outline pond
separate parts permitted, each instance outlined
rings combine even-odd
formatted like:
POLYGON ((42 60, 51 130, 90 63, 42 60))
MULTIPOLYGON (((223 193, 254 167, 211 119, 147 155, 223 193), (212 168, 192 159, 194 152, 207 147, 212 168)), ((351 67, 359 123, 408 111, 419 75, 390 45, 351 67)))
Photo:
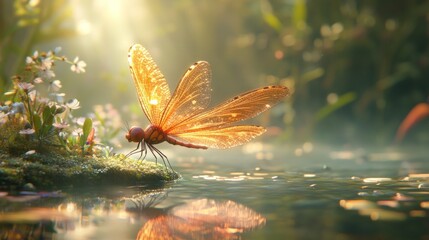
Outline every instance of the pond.
POLYGON ((282 149, 258 143, 252 143, 242 148, 220 151, 195 151, 179 148, 169 148, 165 151, 176 171, 182 173, 182 178, 175 182, 152 185, 101 188, 93 187, 66 189, 56 192, 39 193, 23 192, 17 196, 3 194, 0 198, 0 221, 1 239, 171 239, 261 239, 429 239, 429 168, 427 157, 417 151, 388 149, 376 151, 339 149, 308 146, 296 149, 282 149))

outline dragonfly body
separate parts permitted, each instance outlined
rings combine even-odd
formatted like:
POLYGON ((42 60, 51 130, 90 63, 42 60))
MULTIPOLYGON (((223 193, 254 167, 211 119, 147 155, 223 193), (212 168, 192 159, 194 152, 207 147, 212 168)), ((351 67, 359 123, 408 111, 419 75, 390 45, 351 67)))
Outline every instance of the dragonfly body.
POLYGON ((130 142, 134 142, 139 143, 143 142, 150 145, 157 144, 161 143, 165 141, 173 145, 177 145, 190 148, 201 149, 207 149, 207 146, 198 145, 189 143, 183 142, 172 137, 165 133, 160 127, 151 124, 149 124, 144 131, 141 127, 132 126, 129 130, 125 137, 130 142))

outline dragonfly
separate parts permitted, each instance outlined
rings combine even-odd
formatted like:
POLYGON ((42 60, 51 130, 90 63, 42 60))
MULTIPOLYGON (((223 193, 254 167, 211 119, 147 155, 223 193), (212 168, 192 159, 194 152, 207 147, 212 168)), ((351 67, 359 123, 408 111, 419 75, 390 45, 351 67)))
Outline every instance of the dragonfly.
POLYGON ((262 126, 250 125, 233 125, 233 123, 251 118, 269 109, 290 93, 286 86, 267 86, 250 91, 234 97, 212 108, 208 108, 211 96, 211 89, 210 84, 212 76, 210 65, 205 61, 198 61, 189 67, 181 79, 173 94, 170 93, 170 89, 164 76, 148 51, 141 44, 135 44, 129 48, 128 60, 131 73, 137 92, 138 99, 142 109, 150 123, 145 129, 138 126, 131 126, 125 136, 128 141, 137 143, 137 147, 125 156, 127 157, 140 152, 140 158, 145 159, 149 150, 157 161, 159 155, 167 169, 166 160, 171 170, 171 165, 166 155, 153 145, 164 142, 189 148, 200 149, 214 148, 219 149, 225 149, 244 144, 264 133, 266 129, 262 126))

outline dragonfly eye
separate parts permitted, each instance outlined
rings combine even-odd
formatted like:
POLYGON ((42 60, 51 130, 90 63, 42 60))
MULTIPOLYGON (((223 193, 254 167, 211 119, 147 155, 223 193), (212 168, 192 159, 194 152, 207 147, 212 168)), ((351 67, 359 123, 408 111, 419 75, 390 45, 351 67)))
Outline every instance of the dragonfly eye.
POLYGON ((133 126, 133 127, 130 128, 128 132, 125 136, 126 139, 130 142, 140 142, 144 139, 145 135, 145 133, 143 129, 142 128, 133 126))

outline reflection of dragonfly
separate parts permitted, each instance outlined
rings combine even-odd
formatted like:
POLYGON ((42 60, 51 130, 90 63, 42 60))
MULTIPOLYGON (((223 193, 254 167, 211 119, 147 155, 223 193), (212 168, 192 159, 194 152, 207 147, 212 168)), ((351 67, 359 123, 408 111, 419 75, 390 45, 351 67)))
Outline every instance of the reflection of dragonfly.
POLYGON ((288 94, 288 89, 283 86, 268 86, 251 91, 235 97, 209 110, 206 110, 210 100, 210 88, 211 72, 209 64, 204 61, 197 62, 186 71, 172 96, 166 81, 164 77, 148 52, 140 45, 136 44, 130 48, 128 57, 131 71, 141 106, 151 124, 144 130, 139 127, 131 127, 126 135, 128 142, 138 142, 137 148, 130 152, 127 156, 138 153, 145 158, 148 148, 156 159, 156 153, 161 157, 165 165, 166 156, 152 145, 166 141, 170 144, 199 149, 216 148, 224 149, 243 144, 265 132, 265 127, 247 125, 233 126, 229 124, 254 117, 260 113, 270 108, 288 94))
POLYGON ((262 216, 251 209, 232 201, 220 201, 208 199, 199 199, 186 204, 174 207, 166 213, 160 214, 156 217, 151 219, 145 223, 138 233, 137 240, 150 239, 239 239, 238 234, 265 224, 266 219, 262 216))
POLYGON ((124 198, 125 202, 126 208, 129 211, 133 211, 142 212, 146 210, 154 207, 159 203, 166 199, 167 195, 168 195, 166 191, 160 190, 151 190, 153 191, 149 191, 142 193, 137 194, 129 198, 124 198))

